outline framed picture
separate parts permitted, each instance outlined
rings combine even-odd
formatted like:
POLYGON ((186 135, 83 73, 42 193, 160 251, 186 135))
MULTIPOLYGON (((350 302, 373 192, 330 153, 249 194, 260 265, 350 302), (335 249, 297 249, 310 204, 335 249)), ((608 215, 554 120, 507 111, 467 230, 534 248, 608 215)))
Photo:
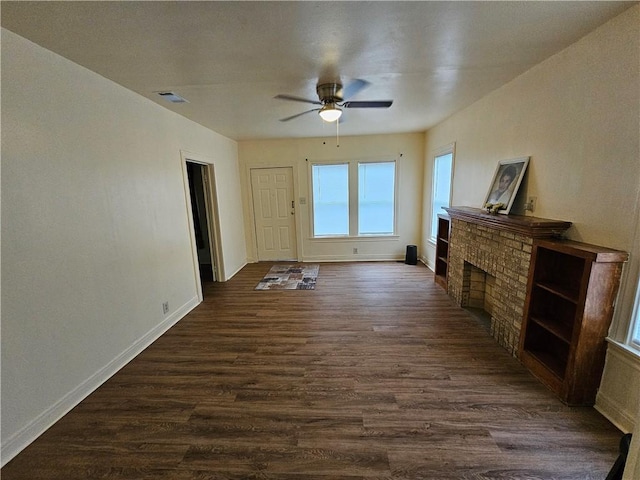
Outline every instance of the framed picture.
POLYGON ((509 214, 511 208, 525 173, 530 157, 523 157, 515 159, 500 161, 497 166, 494 176, 482 207, 493 213, 509 214))

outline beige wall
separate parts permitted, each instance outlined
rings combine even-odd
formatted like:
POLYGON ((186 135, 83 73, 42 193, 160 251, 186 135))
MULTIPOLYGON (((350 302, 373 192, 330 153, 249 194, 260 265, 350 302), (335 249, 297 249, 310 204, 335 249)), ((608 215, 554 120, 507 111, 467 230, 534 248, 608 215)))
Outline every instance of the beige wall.
MULTIPOLYGON (((631 314, 640 253, 635 236, 639 205, 640 179, 639 127, 640 107, 639 43, 640 7, 636 6, 596 30, 565 50, 536 66, 513 81, 431 129, 426 138, 425 188, 429 184, 432 168, 432 152, 445 144, 456 143, 455 169, 453 187, 453 205, 481 206, 498 161, 523 156, 532 157, 524 184, 523 196, 538 196, 535 216, 571 221, 573 225, 567 235, 573 239, 632 252, 616 312, 616 332, 624 332, 631 314)), ((625 412, 624 418, 600 405, 602 411, 624 429, 629 430, 634 426, 626 420, 636 417, 640 391, 630 389, 638 383, 638 369, 625 368, 632 378, 605 378, 600 394, 610 400, 625 399, 617 407, 625 412)), ((429 226, 430 197, 425 194, 423 230, 429 226)), ((621 356, 608 356, 607 368, 613 371, 624 366, 615 361, 621 356)), ((433 248, 423 233, 421 248, 433 259, 433 248)))
POLYGON ((421 216, 424 136, 419 134, 384 135, 353 137, 342 137, 338 148, 335 137, 325 138, 252 141, 239 141, 239 157, 242 168, 242 185, 245 202, 245 227, 249 260, 258 261, 257 255, 250 180, 250 168, 285 166, 292 167, 294 172, 294 185, 297 210, 296 219, 299 259, 306 261, 385 260, 404 259, 407 244, 419 244, 421 216), (310 215, 311 201, 309 167, 311 161, 350 160, 368 160, 385 159, 397 161, 397 235, 393 238, 379 238, 313 239, 311 234, 310 215), (306 206, 299 203, 300 198, 306 199, 306 206), (358 254, 353 254, 353 248, 358 248, 358 254))
POLYGON ((6 461, 198 303, 195 270, 193 263, 180 151, 196 152, 212 159, 218 183, 218 204, 225 272, 234 273, 246 263, 242 215, 236 143, 212 132, 2 28, 2 462, 6 461), (163 315, 163 301, 169 301, 170 313, 163 315))

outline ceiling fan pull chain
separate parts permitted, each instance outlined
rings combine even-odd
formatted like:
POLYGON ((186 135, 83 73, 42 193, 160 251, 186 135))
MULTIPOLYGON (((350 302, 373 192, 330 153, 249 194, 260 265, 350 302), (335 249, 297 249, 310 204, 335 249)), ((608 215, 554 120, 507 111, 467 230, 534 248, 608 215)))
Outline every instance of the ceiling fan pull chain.
POLYGON ((338 149, 339 147, 339 123, 340 123, 339 119, 337 120, 336 121, 336 145, 338 149))

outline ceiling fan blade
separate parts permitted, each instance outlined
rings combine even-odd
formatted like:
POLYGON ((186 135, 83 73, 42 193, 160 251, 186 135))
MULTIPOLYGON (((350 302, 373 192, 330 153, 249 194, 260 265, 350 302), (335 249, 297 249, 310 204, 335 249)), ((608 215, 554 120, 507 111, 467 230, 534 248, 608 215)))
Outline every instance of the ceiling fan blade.
POLYGON ((392 105, 393 101, 391 100, 387 100, 385 101, 356 101, 344 102, 341 106, 344 108, 388 108, 392 105))
POLYGON ((279 120, 282 122, 284 122, 289 121, 306 114, 312 112, 321 110, 318 108, 314 109, 313 109, 302 112, 279 120))
POLYGON ((321 105, 323 104, 319 101, 315 100, 311 100, 296 96, 283 94, 279 94, 274 97, 276 99, 280 99, 284 100, 295 101, 304 103, 308 103, 317 105, 321 105))
POLYGON ((354 96, 371 83, 361 79, 355 79, 349 83, 345 88, 344 86, 341 93, 341 97, 344 101, 354 96))

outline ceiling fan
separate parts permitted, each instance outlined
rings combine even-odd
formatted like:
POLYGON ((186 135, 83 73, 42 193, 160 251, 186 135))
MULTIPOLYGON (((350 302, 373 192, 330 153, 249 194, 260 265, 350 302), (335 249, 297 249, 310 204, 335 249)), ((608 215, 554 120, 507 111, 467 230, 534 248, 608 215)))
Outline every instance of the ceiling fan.
POLYGON ((342 114, 342 109, 351 108, 387 108, 391 106, 393 102, 392 100, 375 101, 350 101, 348 100, 370 84, 369 82, 359 79, 355 79, 345 87, 340 83, 319 83, 316 88, 319 100, 311 100, 291 95, 283 94, 277 95, 273 98, 306 103, 320 106, 315 108, 281 119, 282 122, 286 122, 311 112, 317 111, 323 120, 330 122, 337 121, 342 114))

